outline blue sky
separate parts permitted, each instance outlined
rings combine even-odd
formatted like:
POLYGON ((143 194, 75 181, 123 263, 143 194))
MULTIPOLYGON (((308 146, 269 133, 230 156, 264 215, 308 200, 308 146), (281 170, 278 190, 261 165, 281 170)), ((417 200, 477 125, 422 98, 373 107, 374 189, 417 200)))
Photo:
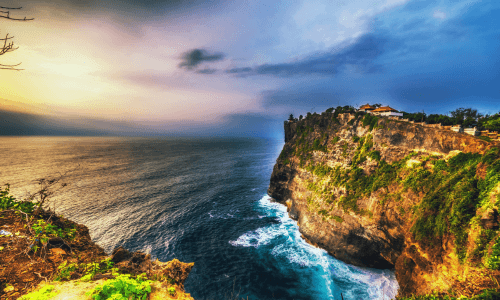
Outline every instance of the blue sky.
POLYGON ((3 6, 24 6, 17 14, 36 18, 29 22, 2 22, 0 33, 11 32, 19 49, 0 58, 1 64, 22 62, 23 72, 6 71, 0 72, 0 112, 14 110, 20 115, 37 114, 49 122, 72 124, 83 129, 125 134, 282 137, 282 121, 291 113, 297 115, 341 105, 359 106, 366 103, 381 103, 407 112, 446 113, 459 107, 473 107, 484 113, 492 114, 500 111, 499 49, 500 45, 500 3, 491 1, 159 1, 6 1, 3 6))

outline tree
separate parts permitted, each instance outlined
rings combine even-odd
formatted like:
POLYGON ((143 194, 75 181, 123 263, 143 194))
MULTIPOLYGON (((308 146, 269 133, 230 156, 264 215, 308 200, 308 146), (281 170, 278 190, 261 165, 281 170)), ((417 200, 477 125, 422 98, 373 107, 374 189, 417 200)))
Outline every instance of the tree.
POLYGON ((293 114, 290 114, 289 117, 290 118, 287 120, 292 121, 294 120, 294 118, 293 114))
POLYGON ((300 115, 299 118, 299 120, 302 120, 303 119, 303 115, 300 115))
MULTIPOLYGON (((9 37, 9 34, 7 33, 5 38, 1 39, 0 40, 0 41, 4 41, 3 46, 1 46, 0 51, 0 55, 2 55, 15 50, 19 48, 18 47, 14 47, 14 44, 12 40, 14 36, 9 37)), ((10 17, 10 10, 17 10, 22 8, 23 7, 14 8, 4 7, 0 6, 0 18, 3 18, 16 21, 27 21, 34 20, 34 18, 28 19, 25 17, 22 19, 10 17)), ((23 70, 21 69, 14 68, 20 65, 22 63, 17 63, 19 64, 12 65, 8 65, 0 64, 0 69, 15 70, 23 70)))
POLYGON ((479 122, 478 121, 480 127, 483 128, 493 131, 500 131, 500 113, 498 113, 496 114, 491 116, 487 116, 483 118, 481 118, 479 122))
POLYGON ((450 112, 450 113, 455 120, 456 123, 459 124, 463 125, 465 127, 471 127, 477 125, 478 119, 482 117, 482 114, 478 113, 479 112, 475 109, 469 108, 459 108, 455 110, 450 112))

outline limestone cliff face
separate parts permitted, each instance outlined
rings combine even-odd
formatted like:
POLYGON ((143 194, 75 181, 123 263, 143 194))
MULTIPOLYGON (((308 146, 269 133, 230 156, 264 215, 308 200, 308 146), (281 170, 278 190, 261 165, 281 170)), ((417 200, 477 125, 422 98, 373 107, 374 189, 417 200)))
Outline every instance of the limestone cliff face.
POLYGON ((350 113, 336 114, 326 113, 310 115, 302 121, 285 121, 285 144, 273 170, 268 193, 275 200, 287 205, 290 216, 298 221, 301 233, 308 241, 326 250, 337 259, 358 266, 395 269, 400 288, 400 295, 406 295, 450 287, 454 283, 451 279, 463 271, 455 250, 454 235, 446 232, 435 237, 417 238, 413 229, 418 220, 418 206, 431 191, 424 186, 420 187, 418 177, 412 185, 413 175, 426 174, 422 182, 433 176, 433 163, 446 160, 461 152, 483 154, 492 147, 490 143, 468 135, 426 127, 405 122, 350 113))

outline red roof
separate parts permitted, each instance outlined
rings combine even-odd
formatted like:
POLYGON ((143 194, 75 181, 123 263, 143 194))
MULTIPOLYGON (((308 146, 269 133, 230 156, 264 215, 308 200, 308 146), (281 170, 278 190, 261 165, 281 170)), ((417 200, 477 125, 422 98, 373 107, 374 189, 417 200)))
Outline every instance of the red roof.
POLYGON ((391 111, 396 112, 398 111, 388 106, 384 106, 386 107, 381 107, 377 108, 374 110, 372 111, 375 112, 384 112, 391 111))
POLYGON ((368 104, 366 104, 360 107, 360 110, 364 109, 367 110, 371 110, 375 109, 375 107, 368 104))

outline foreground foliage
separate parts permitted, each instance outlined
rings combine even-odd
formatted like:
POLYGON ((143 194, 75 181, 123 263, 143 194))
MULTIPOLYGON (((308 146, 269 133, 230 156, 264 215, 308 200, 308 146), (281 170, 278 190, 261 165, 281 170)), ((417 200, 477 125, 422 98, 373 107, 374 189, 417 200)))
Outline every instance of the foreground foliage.
POLYGON ((425 295, 417 296, 403 297, 397 299, 399 300, 493 300, 500 299, 500 292, 493 290, 485 290, 480 294, 476 296, 470 298, 464 297, 445 296, 431 295, 425 295))
POLYGON ((54 286, 52 285, 47 285, 45 286, 39 290, 28 294, 21 297, 20 300, 47 300, 57 295, 57 293, 53 292, 54 286))
POLYGON ((147 299, 149 293, 151 293, 151 285, 152 281, 146 279, 146 274, 140 275, 135 278, 131 278, 130 274, 122 274, 111 280, 107 281, 86 294, 96 300, 103 300, 107 299, 120 300, 147 299))

